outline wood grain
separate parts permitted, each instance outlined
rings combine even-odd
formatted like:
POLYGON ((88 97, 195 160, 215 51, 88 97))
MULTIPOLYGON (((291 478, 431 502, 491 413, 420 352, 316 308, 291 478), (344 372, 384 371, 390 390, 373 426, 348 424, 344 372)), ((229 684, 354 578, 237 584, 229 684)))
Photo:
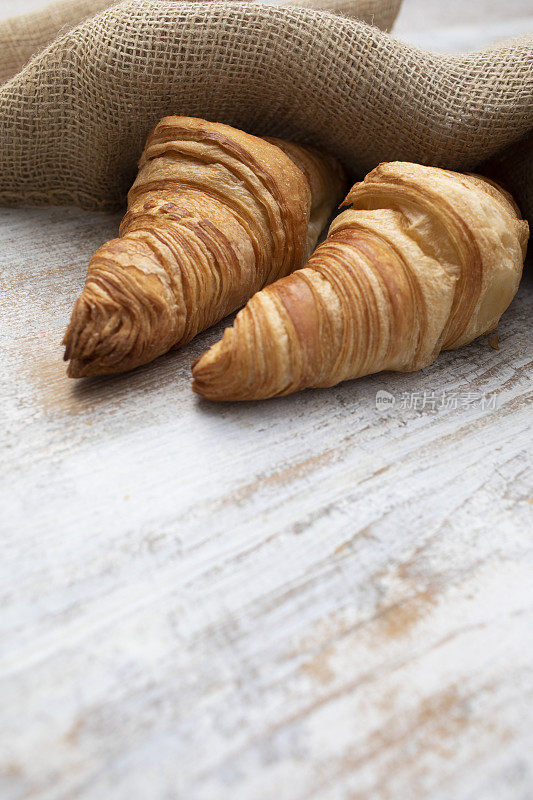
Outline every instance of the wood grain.
POLYGON ((91 252, 115 230, 118 219, 69 209, 1 211, 3 460, 2 657, 0 672, 4 741, 2 797, 69 798, 224 797, 265 798, 355 797, 524 798, 531 787, 531 588, 530 385, 531 350, 526 329, 533 291, 526 283, 499 326, 499 351, 484 338, 414 375, 382 375, 266 403, 213 406, 198 400, 190 391, 189 363, 220 333, 221 325, 183 349, 129 375, 77 383, 66 379, 59 343, 91 252), (398 406, 403 392, 496 393, 497 408, 401 410, 398 406), (396 406, 379 412, 374 397, 383 388, 398 397, 396 406))
POLYGON ((524 283, 493 338, 484 337, 460 351, 442 354, 431 368, 409 375, 384 374, 264 403, 209 405, 190 391, 190 362, 220 336, 224 322, 182 349, 128 375, 77 382, 66 379, 60 342, 92 252, 117 230, 118 217, 58 209, 0 209, 1 557, 0 562, 0 797, 4 800, 272 800, 419 800, 525 800, 533 795, 533 642, 531 411, 531 280, 524 283), (401 408, 403 395, 427 392, 423 409, 401 408), (393 394, 395 406, 375 408, 379 389, 393 394), (442 393, 451 407, 438 407, 442 393))

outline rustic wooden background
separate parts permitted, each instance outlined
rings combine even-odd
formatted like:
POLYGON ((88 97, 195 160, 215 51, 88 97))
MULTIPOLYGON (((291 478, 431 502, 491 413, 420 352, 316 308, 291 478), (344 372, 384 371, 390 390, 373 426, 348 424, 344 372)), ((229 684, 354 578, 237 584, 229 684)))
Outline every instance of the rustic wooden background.
MULTIPOLYGON (((190 362, 221 334, 222 324, 183 349, 129 375, 76 383, 66 379, 59 343, 92 252, 117 229, 118 217, 57 209, 0 209, 2 473, 0 587, 0 797, 4 800, 357 800, 527 800, 533 796, 533 641, 531 441, 531 281, 525 282, 498 329, 499 345, 485 337, 414 375, 382 375, 266 403, 212 406, 190 392, 190 362), (378 390, 393 394, 395 405, 376 408, 378 390)), ((454 50, 532 28, 531 3, 405 0, 397 35, 428 46, 454 50)), ((2 15, 38 4, 3 0, 2 15)))

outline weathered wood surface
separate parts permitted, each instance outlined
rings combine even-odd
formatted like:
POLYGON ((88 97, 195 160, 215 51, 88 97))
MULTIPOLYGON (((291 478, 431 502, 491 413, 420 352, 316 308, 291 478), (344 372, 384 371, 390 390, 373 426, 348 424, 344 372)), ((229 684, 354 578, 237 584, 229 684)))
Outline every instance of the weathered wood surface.
POLYGON ((395 36, 427 49, 446 52, 459 52, 488 46, 497 40, 514 36, 533 33, 533 11, 532 0, 507 0, 503 3, 497 0, 415 0, 404 0, 394 28, 395 36))
POLYGON ((498 328, 499 351, 485 337, 455 353, 442 354, 432 367, 413 375, 382 375, 266 403, 216 406, 195 399, 190 390, 190 362, 221 334, 222 324, 187 347, 129 375, 76 383, 65 378, 60 340, 91 253, 116 231, 119 218, 62 209, 0 209, 1 491, 2 557, 0 561, 0 797, 4 800, 227 800, 348 800, 525 800, 533 795, 533 641, 531 441, 531 281, 525 284, 498 328), (397 398, 394 407, 375 408, 379 389, 397 398), (426 408, 402 409, 404 393, 421 402, 426 391, 426 408))

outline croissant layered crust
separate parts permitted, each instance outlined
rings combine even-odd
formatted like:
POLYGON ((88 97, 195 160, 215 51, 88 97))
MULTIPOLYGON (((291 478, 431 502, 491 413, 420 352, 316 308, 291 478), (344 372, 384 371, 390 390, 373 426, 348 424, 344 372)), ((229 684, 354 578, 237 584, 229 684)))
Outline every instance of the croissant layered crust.
POLYGON ((139 173, 128 195, 128 208, 119 230, 119 237, 103 245, 91 259, 84 289, 75 305, 64 341, 69 376, 76 377, 118 372, 144 364, 174 347, 178 347, 243 304, 263 286, 301 267, 346 188, 342 167, 330 156, 315 149, 275 140, 264 140, 225 125, 184 117, 168 117, 161 120, 149 136, 139 164, 139 173))
POLYGON ((342 205, 350 206, 333 221, 326 240, 312 254, 305 267, 259 291, 237 315, 232 328, 193 365, 193 390, 210 400, 252 400, 287 394, 308 387, 325 387, 383 370, 414 371, 431 364, 441 350, 456 348, 493 329, 516 293, 520 280, 529 230, 509 195, 487 179, 409 163, 395 162, 380 165, 352 188, 342 205))

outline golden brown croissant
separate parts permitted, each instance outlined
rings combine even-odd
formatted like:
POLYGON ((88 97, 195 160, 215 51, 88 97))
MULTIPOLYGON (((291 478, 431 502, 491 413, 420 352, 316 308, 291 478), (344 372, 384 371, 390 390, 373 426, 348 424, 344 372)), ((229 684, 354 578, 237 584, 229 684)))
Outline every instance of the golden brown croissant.
POLYGON ((304 268, 258 292, 237 315, 232 328, 193 365, 194 391, 211 400, 248 400, 287 394, 308 387, 328 387, 345 380, 385 370, 412 371, 431 364, 441 350, 457 348, 494 328, 518 289, 529 231, 510 196, 487 179, 408 163, 383 163, 352 188, 343 205, 352 205, 332 222, 327 239, 315 251, 304 268))
POLYGON ((264 140, 224 125, 186 117, 169 117, 162 119, 149 136, 139 164, 139 173, 128 195, 128 209, 119 230, 119 237, 103 245, 90 260, 85 288, 76 302, 65 338, 65 360, 70 360, 68 375, 75 377, 118 372, 139 366, 184 343, 243 304, 260 288, 302 266, 346 188, 343 170, 334 158, 316 149, 272 139, 264 140))

